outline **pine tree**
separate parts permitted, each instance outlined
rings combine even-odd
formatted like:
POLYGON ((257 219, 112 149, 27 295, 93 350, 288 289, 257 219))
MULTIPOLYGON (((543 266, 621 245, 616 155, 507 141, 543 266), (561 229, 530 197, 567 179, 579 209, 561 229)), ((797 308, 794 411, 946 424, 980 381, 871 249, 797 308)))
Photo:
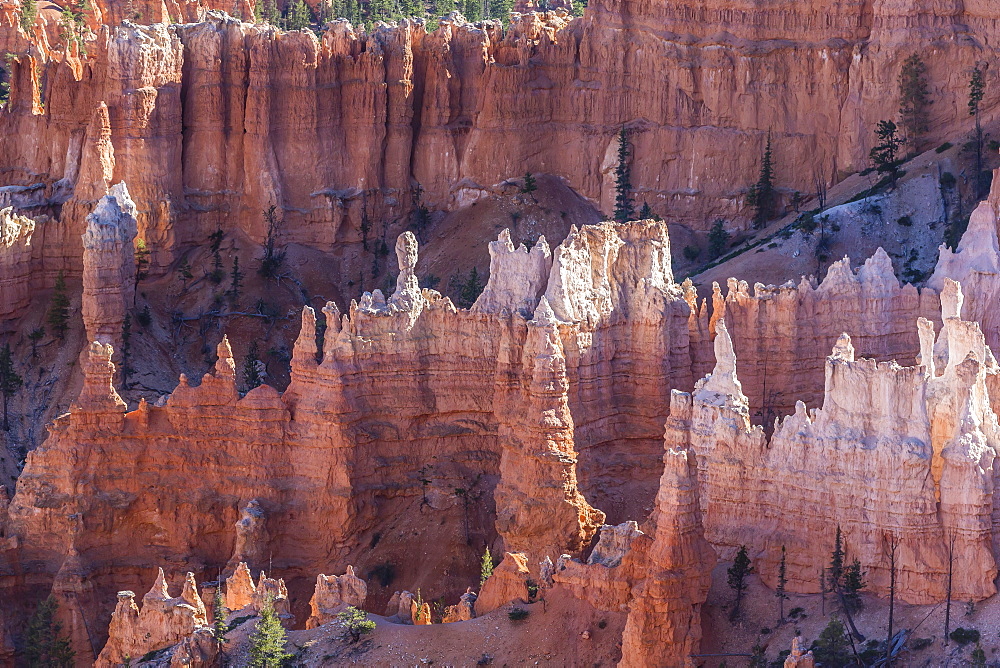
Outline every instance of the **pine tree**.
POLYGON ((135 280, 136 284, 148 277, 149 259, 151 254, 144 240, 140 238, 136 240, 134 253, 136 268, 135 280))
POLYGON ((523 184, 521 190, 522 193, 532 193, 537 190, 537 186, 536 181, 533 175, 529 172, 527 172, 524 177, 523 184))
POLYGON ((32 358, 37 358, 37 344, 45 336, 45 331, 44 327, 39 327, 32 330, 27 336, 32 346, 32 358))
POLYGON ((245 386, 247 392, 261 385, 263 381, 262 369, 261 368, 262 364, 259 358, 258 344, 255 340, 251 344, 243 362, 242 371, 245 386))
POLYGON ((229 291, 229 294, 233 302, 236 302, 241 294, 243 275, 239 268, 239 258, 238 255, 233 258, 233 266, 230 274, 231 284, 229 291))
POLYGON ((225 605, 222 594, 221 578, 216 587, 213 610, 213 636, 220 648, 225 642, 225 637, 228 630, 228 626, 226 622, 226 618, 229 612, 225 605))
POLYGON ((717 219, 713 224, 708 236, 708 245, 709 259, 715 259, 721 255, 725 251, 728 246, 730 238, 729 233, 724 229, 725 221, 721 219, 717 219))
POLYGON ((367 613, 353 606, 348 606, 345 610, 337 614, 336 619, 337 623, 344 629, 344 634, 345 638, 349 638, 352 643, 358 642, 362 636, 370 633, 374 631, 376 627, 375 622, 367 619, 367 613))
POLYGON ((184 289, 187 290, 187 281, 194 277, 193 276, 191 266, 187 258, 183 258, 178 268, 178 275, 182 282, 184 289))
POLYGON ((506 22, 513 7, 513 0, 490 0, 489 9, 489 18, 490 18, 506 22))
POLYGON ((285 26, 287 30, 303 30, 309 27, 312 22, 312 16, 311 11, 303 0, 293 0, 286 9, 285 26))
POLYGON ((631 154, 631 149, 628 138, 628 132, 623 125, 618 136, 619 145, 618 152, 618 163, 615 171, 616 179, 616 197, 614 215, 616 221, 621 222, 632 220, 635 214, 632 196, 631 171, 629 161, 631 154))
POLYGON ((63 339, 68 327, 70 301, 66 291, 66 286, 63 271, 60 269, 54 288, 47 317, 48 325, 59 339, 63 339))
POLYGON ((831 556, 831 561, 829 571, 829 577, 828 581, 829 591, 838 591, 843 582, 844 568, 844 556, 842 532, 839 524, 836 530, 834 551, 831 556))
POLYGON ((846 636, 843 624, 838 619, 832 619, 820 634, 818 638, 813 644, 811 648, 817 664, 824 666, 847 666, 853 663, 849 647, 849 642, 846 636))
POLYGON ((0 395, 2 395, 3 411, 3 429, 9 432, 8 406, 10 397, 17 393, 23 385, 23 378, 15 371, 12 355, 9 344, 5 343, 2 349, 0 349, 0 395))
POLYGON ((781 560, 779 564, 777 586, 775 590, 775 595, 779 601, 779 621, 784 621, 783 603, 789 598, 786 592, 787 579, 786 558, 786 549, 783 544, 781 560))
POLYGON ((285 652, 286 633, 274 609, 271 601, 267 601, 262 609, 254 630, 249 639, 249 668, 278 668, 292 656, 285 652))
POLYGON ((462 286, 459 296, 459 305, 463 308, 471 308, 474 304, 485 287, 479 275, 476 266, 470 272, 468 280, 462 286))
POLYGON ((864 580, 860 562, 858 559, 854 559, 844 572, 844 599, 851 612, 855 612, 861 609, 863 604, 860 595, 860 591, 866 587, 864 580))
POLYGON ((898 128, 893 121, 882 120, 878 122, 876 133, 879 142, 871 150, 869 156, 876 171, 880 174, 888 173, 890 178, 890 185, 894 188, 899 173, 898 168, 898 152, 904 141, 897 135, 898 128))
POLYGON ((730 588, 734 590, 736 596, 731 616, 731 620, 735 620, 740 616, 741 610, 742 600, 748 586, 746 582, 746 578, 752 571, 751 561, 748 556, 746 546, 741 546, 737 554, 733 564, 727 571, 727 581, 730 588))
POLYGON ((754 208, 753 223, 755 229, 761 229, 775 216, 776 192, 774 188, 774 173, 771 135, 769 131, 758 180, 749 190, 747 198, 747 204, 754 208))
POLYGON ((122 348, 121 352, 122 358, 121 370, 122 380, 122 388, 128 390, 128 380, 131 369, 129 364, 131 348, 130 344, 131 336, 131 313, 126 313, 123 323, 122 334, 122 348))
POLYGON ((980 105, 985 95, 985 83, 983 70, 978 63, 972 73, 969 86, 969 99, 968 103, 970 115, 975 117, 976 146, 976 193, 977 197, 981 194, 983 178, 983 133, 980 115, 980 105))
POLYGON ((929 124, 928 111, 929 102, 928 97, 928 89, 925 74, 927 68, 918 54, 913 54, 905 60, 898 79, 900 100, 899 112, 902 126, 906 134, 906 140, 912 144, 916 151, 919 147, 919 141, 923 134, 927 132, 929 124))
POLYGON ((445 16, 456 9, 455 0, 435 0, 433 5, 434 7, 434 14, 437 16, 445 16))
POLYGON ((481 571, 480 588, 484 585, 486 581, 492 574, 494 566, 491 554, 488 546, 487 546, 481 561, 481 571))
POLYGON ((462 13, 469 22, 479 22, 483 17, 481 0, 464 0, 462 13))
POLYGON ((61 624, 54 620, 59 605, 52 595, 41 602, 29 622, 25 638, 25 656, 29 667, 70 668, 74 665, 74 654, 69 639, 61 634, 61 624))
POLYGON ((37 17, 38 10, 36 0, 22 0, 21 4, 20 21, 20 25, 23 31, 30 35, 37 17))

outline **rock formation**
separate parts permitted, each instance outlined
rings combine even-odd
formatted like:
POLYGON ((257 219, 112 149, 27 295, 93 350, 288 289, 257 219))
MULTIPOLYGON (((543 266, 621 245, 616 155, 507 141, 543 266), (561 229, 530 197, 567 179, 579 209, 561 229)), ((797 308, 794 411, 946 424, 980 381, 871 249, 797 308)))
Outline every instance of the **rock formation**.
POLYGON ((365 581, 355 575, 353 567, 348 566, 346 573, 341 576, 328 576, 321 574, 317 576, 315 591, 310 602, 311 614, 306 623, 306 628, 314 628, 327 623, 335 619, 337 613, 348 606, 352 606, 360 608, 364 605, 367 594, 367 587, 365 581))
POLYGON ((198 594, 193 574, 188 573, 180 597, 170 597, 162 567, 152 588, 143 598, 141 611, 136 605, 134 593, 130 591, 119 591, 117 605, 112 616, 108 640, 95 665, 101 668, 111 668, 137 660, 150 652, 167 648, 186 640, 198 633, 207 634, 211 640, 211 630, 208 626, 204 606, 198 594))
POLYGON ((32 239, 35 228, 35 220, 16 214, 10 206, 0 210, 0 295, 0 331, 6 331, 13 322, 13 317, 29 305, 31 292, 32 239))
POLYGON ((126 313, 134 306, 136 265, 133 241, 136 235, 136 209, 124 182, 112 186, 108 194, 101 198, 93 212, 87 216, 87 228, 83 236, 83 284, 82 315, 89 340, 120 345, 121 334, 126 313))
MULTIPOLYGON (((993 448, 996 419, 988 398, 986 374, 995 374, 996 365, 975 323, 964 323, 946 313, 945 341, 955 341, 947 370, 937 377, 932 370, 856 358, 850 337, 844 334, 826 363, 826 387, 822 408, 809 410, 799 401, 795 413, 777 422, 769 440, 761 427, 750 426, 747 403, 735 375, 735 358, 724 321, 716 322, 718 363, 715 372, 698 384, 693 395, 674 391, 666 441, 678 448, 689 448, 697 456, 701 507, 706 537, 725 558, 746 544, 763 580, 773 584, 782 545, 787 549, 789 587, 797 591, 816 591, 837 527, 842 528, 848 553, 866 565, 871 590, 886 593, 889 577, 885 547, 890 540, 900 541, 899 596, 913 602, 939 601, 943 597, 947 564, 946 540, 953 534, 963 541, 964 553, 956 554, 954 591, 977 600, 994 594, 993 574, 996 570, 988 518, 992 512, 993 448), (939 408, 945 401, 957 401, 953 414, 939 408), (817 536, 828 537, 817 549, 817 536), (932 473, 936 469, 948 470, 947 475, 932 473)), ((933 357, 927 342, 924 357, 933 357)))

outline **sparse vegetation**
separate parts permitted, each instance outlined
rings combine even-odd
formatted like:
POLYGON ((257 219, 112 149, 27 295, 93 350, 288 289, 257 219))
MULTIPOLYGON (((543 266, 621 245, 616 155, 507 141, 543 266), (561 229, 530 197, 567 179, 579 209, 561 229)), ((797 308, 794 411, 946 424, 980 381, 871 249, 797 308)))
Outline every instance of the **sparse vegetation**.
POLYGON ((725 251, 729 244, 730 239, 730 235, 725 228, 725 221, 721 219, 716 219, 708 235, 708 251, 709 259, 713 260, 719 257, 725 251))
POLYGON ((727 580, 729 587, 735 592, 735 598, 730 618, 734 620, 738 619, 741 613, 742 600, 748 586, 746 580, 747 576, 753 571, 751 561, 748 556, 746 546, 741 546, 738 551, 733 564, 727 571, 727 580))
POLYGON ((276 205, 271 205, 264 213, 264 218, 267 225, 267 233, 264 246, 264 254, 259 271, 260 275, 266 278, 272 278, 276 276, 284 264, 286 257, 286 251, 277 249, 278 237, 284 225, 284 218, 278 214, 276 205))
POLYGON ((47 316, 47 323, 58 339, 63 339, 68 328, 69 312, 70 301, 67 292, 63 271, 61 269, 55 283, 47 316))
POLYGON ((463 308, 472 308, 485 286, 475 266, 470 271, 468 278, 461 285, 457 299, 457 305, 463 308))
POLYGON ((855 612, 861 610, 863 606, 860 593, 866 586, 863 573, 859 559, 854 559, 849 566, 845 569, 843 589, 844 591, 844 599, 851 612, 855 612))
POLYGON ((5 432, 10 430, 8 411, 10 398, 18 392, 23 384, 23 380, 14 367, 13 358, 9 343, 5 343, 2 349, 0 349, 0 395, 2 395, 3 413, 3 421, 2 425, 5 432))
POLYGON ((774 217, 777 203, 777 194, 774 188, 774 172, 771 135, 769 131, 761 164, 761 168, 757 182, 751 186, 747 195, 746 204, 754 208, 753 220, 754 229, 761 229, 774 217))
POLYGON ((701 249, 697 246, 689 245, 684 247, 683 252, 683 256, 689 261, 694 261, 701 255, 701 249))
POLYGON ((980 106, 985 94, 985 81, 983 67, 977 63, 970 77, 968 106, 970 115, 975 117, 976 180, 976 197, 980 195, 983 189, 983 170, 983 141, 984 137, 980 117, 980 106))
POLYGON ((940 154, 945 152, 954 146, 950 142, 946 142, 942 144, 936 149, 935 148, 936 153, 940 154))
POLYGON ((45 327, 37 327, 27 334, 27 337, 31 344, 32 348, 32 358, 34 359, 38 357, 37 350, 37 344, 45 335, 45 327))
POLYGON ((36 0, 21 0, 19 23, 22 30, 30 35, 37 17, 38 12, 36 0))
POLYGON ((487 546, 483 555, 481 562, 481 574, 479 586, 482 587, 486 581, 492 574, 494 567, 492 556, 490 552, 489 546, 487 546))
POLYGON ((619 147, 618 152, 618 163, 615 170, 616 180, 616 198, 614 212, 615 221, 622 222, 633 220, 635 213, 632 195, 631 172, 630 162, 631 150, 629 140, 628 131, 623 125, 618 136, 619 147))
POLYGON ((216 586, 213 610, 213 636, 220 648, 225 641, 225 637, 229 630, 225 620, 229 613, 225 605, 222 593, 222 582, 221 579, 216 586))
POLYGON ((537 191, 537 186, 535 178, 530 172, 527 172, 523 179, 523 184, 520 190, 521 193, 528 194, 532 193, 537 191))
POLYGON ((509 611, 508 616, 510 620, 515 622, 524 620, 529 616, 530 612, 526 609, 519 607, 514 607, 509 611))
POLYGON ((150 252, 142 238, 138 238, 135 243, 134 254, 136 269, 135 280, 137 284, 148 277, 148 272, 150 260, 150 252))
POLYGON ((55 597, 51 596, 41 602, 29 622, 25 637, 25 657, 29 666, 52 668, 71 668, 74 664, 75 653, 71 648, 69 639, 63 635, 61 625, 55 618, 58 607, 55 597))
POLYGON ((926 66, 918 54, 913 54, 904 61, 898 80, 900 101, 899 110, 902 126, 906 134, 906 139, 917 152, 923 134, 927 132, 929 124, 929 116, 928 109, 930 102, 928 98, 928 90, 926 78, 926 66))
POLYGON ((367 619, 367 613, 353 606, 349 606, 343 611, 337 614, 336 618, 337 622, 343 629, 345 639, 349 639, 351 643, 355 643, 359 641, 363 635, 370 634, 376 629, 376 622, 367 619))
POLYGON ((244 359, 242 367, 242 374, 246 393, 259 386, 263 383, 264 375, 264 365, 259 356, 258 344, 253 340, 244 359))
POLYGON ((975 642, 979 642, 981 635, 979 631, 975 629, 967 629, 962 627, 958 627, 950 633, 949 638, 961 645, 964 645, 975 642))
POLYGON ((820 634, 817 640, 812 644, 811 649, 818 664, 825 666, 848 666, 852 661, 850 646, 843 624, 838 619, 832 619, 820 634))
POLYGON ((253 668, 279 668, 292 656, 285 651, 286 633, 273 607, 272 601, 267 601, 262 609, 254 630, 249 639, 249 660, 248 667, 253 668))
POLYGON ((775 595, 779 602, 779 621, 784 621, 784 603, 789 597, 786 591, 787 580, 786 547, 782 545, 781 559, 779 563, 778 576, 777 585, 775 589, 775 595))
POLYGON ((879 142, 870 151, 869 156, 875 170, 880 174, 886 174, 889 181, 890 187, 894 188, 896 181, 901 174, 898 169, 900 162, 898 158, 898 152, 904 141, 898 134, 898 127, 892 120, 883 120, 878 122, 876 133, 879 142))

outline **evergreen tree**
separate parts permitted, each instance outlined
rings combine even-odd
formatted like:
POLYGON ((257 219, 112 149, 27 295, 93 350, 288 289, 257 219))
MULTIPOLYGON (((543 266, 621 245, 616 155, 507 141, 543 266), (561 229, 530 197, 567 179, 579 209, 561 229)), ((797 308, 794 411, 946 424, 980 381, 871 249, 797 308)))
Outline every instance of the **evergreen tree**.
POLYGON ((829 587, 829 591, 837 591, 842 586, 844 573, 844 554, 842 532, 839 524, 836 529, 835 542, 835 546, 831 558, 828 583, 829 587))
POLYGON ((480 588, 484 585, 486 581, 492 574, 494 566, 491 554, 488 546, 487 546, 481 561, 481 571, 480 588))
POLYGON ((755 229, 762 229, 775 215, 776 193, 774 186, 774 173, 771 136, 769 131, 758 180, 749 190, 747 198, 747 204, 754 208, 753 223, 755 229))
POLYGON ((736 596, 730 619, 735 620, 740 616, 741 610, 742 600, 748 586, 746 582, 746 578, 752 571, 751 562, 747 554, 747 550, 746 546, 741 546, 737 554, 733 564, 727 571, 727 579, 729 587, 734 590, 736 596))
POLYGON ((534 177, 530 172, 526 172, 521 190, 522 193, 532 193, 537 190, 537 186, 536 181, 534 177))
POLYGON ((969 99, 968 103, 970 115, 975 117, 976 146, 976 193, 977 197, 981 194, 983 177, 983 133, 980 115, 980 105, 985 95, 985 86, 984 73, 982 68, 978 63, 972 73, 969 86, 969 99))
POLYGON ((482 4, 482 0, 464 0, 462 13, 469 22, 479 22, 483 17, 482 4))
POLYGON ((274 609, 271 601, 267 601, 262 609, 258 620, 249 640, 249 668, 278 668, 292 656, 285 652, 286 633, 274 609))
POLYGON ((123 323, 122 334, 122 348, 121 352, 122 358, 121 372, 122 378, 122 386, 123 390, 128 390, 128 380, 131 369, 129 364, 131 348, 130 344, 131 336, 131 321, 132 323, 131 313, 126 313, 123 323))
POLYGON ((729 243, 730 237, 729 233, 724 229, 725 221, 721 219, 717 219, 713 224, 708 237, 708 244, 709 260, 715 259, 721 255, 727 248, 729 243))
POLYGON ((844 576, 844 600, 852 613, 862 609, 862 601, 860 597, 860 591, 864 589, 866 585, 864 581, 860 561, 855 558, 852 563, 845 569, 844 576))
POLYGON ((216 284, 220 284, 224 277, 223 264, 220 250, 224 234, 220 227, 215 232, 210 235, 210 249, 213 256, 213 269, 209 276, 210 280, 216 284))
POLYGON ((20 26, 25 33, 31 34, 38 12, 36 0, 22 0, 20 14, 20 26))
POLYGON ((503 22, 507 21, 514 5, 512 0, 490 0, 489 9, 489 18, 499 20, 503 22))
POLYGON ((871 149, 869 156, 876 171, 880 174, 888 173, 890 177, 890 182, 893 189, 898 175, 898 152, 903 143, 903 139, 898 136, 898 128, 893 121, 882 120, 878 122, 876 133, 879 142, 871 149))
POLYGON ((775 595, 779 601, 779 621, 784 621, 783 603, 789 598, 786 592, 787 579, 786 556, 786 549, 783 544, 781 560, 779 564, 778 577, 777 586, 775 590, 775 595))
POLYGON ((456 9, 456 5, 455 0, 434 0, 433 6, 435 15, 440 17, 445 16, 456 9))
POLYGON ((60 269, 54 288, 47 317, 48 324, 51 329, 59 339, 63 339, 68 327, 70 301, 66 291, 66 286, 63 271, 60 269))
POLYGON ((27 336, 32 346, 32 358, 37 358, 37 344, 45 336, 45 331, 44 327, 39 327, 32 330, 27 336))
POLYGON ((225 636, 228 631, 228 626, 226 622, 226 618, 229 612, 225 605, 222 594, 222 584, 221 579, 216 587, 213 610, 213 636, 220 648, 225 642, 225 636))
POLYGON ((245 387, 247 392, 259 386, 263 383, 262 364, 259 357, 258 345, 256 341, 251 343, 243 362, 242 371, 245 387))
POLYGON ((839 667, 851 665, 852 659, 849 643, 843 624, 838 619, 832 619, 820 634, 817 640, 813 643, 811 648, 817 664, 824 666, 839 667))
POLYGON ((135 280, 137 285, 139 281, 144 280, 148 275, 150 251, 148 249, 144 240, 140 238, 136 240, 134 253, 136 268, 135 280))
POLYGON ((459 296, 459 305, 463 308, 471 308, 474 304, 485 287, 479 275, 476 266, 470 272, 468 280, 462 286, 459 296))
POLYGON ((353 606, 348 606, 345 610, 337 614, 336 618, 337 622, 344 630, 344 636, 354 643, 359 641, 361 637, 374 631, 376 627, 375 622, 367 619, 367 613, 353 606))
POLYGON ((303 30, 309 27, 312 22, 312 12, 303 0, 293 0, 286 9, 285 26, 287 30, 303 30))
POLYGON ((233 266, 230 274, 231 284, 229 294, 233 302, 236 302, 239 298, 242 287, 243 275, 239 268, 239 258, 238 255, 233 258, 233 266))
POLYGON ((623 125, 619 133, 618 163, 615 171, 616 179, 616 197, 614 213, 615 220, 619 222, 625 222, 633 219, 635 213, 632 196, 631 171, 629 161, 631 154, 631 149, 628 138, 628 132, 623 125))
POLYGON ((25 638, 25 654, 28 666, 32 667, 59 668, 71 668, 74 664, 74 654, 68 638, 62 635, 61 624, 55 620, 58 604, 52 595, 41 602, 29 622, 25 638))
POLYGON ((913 54, 905 60, 898 79, 900 100, 899 112, 902 126, 906 134, 906 141, 912 143, 916 151, 919 146, 919 141, 922 135, 927 132, 929 124, 928 109, 929 104, 928 95, 928 89, 925 74, 927 68, 918 54, 913 54))
POLYGON ((178 275, 182 282, 185 291, 187 287, 187 281, 194 277, 193 276, 191 266, 187 258, 183 258, 178 268, 178 275))
POLYGON ((258 0, 258 2, 262 2, 262 7, 260 11, 262 22, 273 25, 277 25, 281 16, 276 4, 275 0, 258 0))
POLYGON ((3 411, 3 429, 8 432, 10 428, 8 416, 8 405, 10 397, 17 393, 23 385, 23 378, 15 371, 12 355, 9 344, 5 343, 2 349, 0 349, 0 395, 2 395, 3 411))

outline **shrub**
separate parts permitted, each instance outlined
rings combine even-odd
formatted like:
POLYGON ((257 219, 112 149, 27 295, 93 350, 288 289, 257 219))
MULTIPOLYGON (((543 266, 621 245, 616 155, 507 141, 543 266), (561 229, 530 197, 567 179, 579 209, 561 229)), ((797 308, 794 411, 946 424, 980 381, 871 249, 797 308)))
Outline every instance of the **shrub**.
POLYGON ((980 631, 973 629, 966 629, 962 627, 959 627, 950 633, 949 637, 956 642, 962 645, 974 642, 979 642, 980 638, 980 631))
POLYGON ((908 226, 906 227, 912 226, 913 222, 911 217, 907 215, 901 216, 903 217, 898 218, 897 223, 902 226, 908 226))
POLYGON ((940 154, 948 150, 954 146, 949 142, 945 142, 936 149, 936 153, 940 154))
POLYGON ((345 640, 348 637, 352 643, 358 642, 362 636, 373 632, 376 627, 375 622, 367 619, 367 613, 353 606, 350 606, 343 611, 337 614, 336 619, 337 623, 343 628, 345 640))
POLYGON ((913 651, 919 651, 924 649, 930 646, 934 641, 930 638, 914 638, 910 643, 910 649, 913 651))
POLYGON ((795 619, 801 616, 804 616, 805 610, 801 607, 795 607, 789 612, 789 616, 791 619, 795 619))
POLYGON ((955 176, 950 172, 946 172, 941 175, 940 179, 940 183, 941 187, 945 188, 949 188, 954 187, 957 181, 955 176))
POLYGON ((701 249, 696 246, 690 245, 684 247, 683 252, 684 257, 689 261, 693 261, 697 259, 701 252, 701 249))
POLYGON ((25 654, 29 666, 51 666, 55 668, 69 667, 74 665, 74 652, 71 648, 69 639, 62 634, 61 624, 55 620, 58 604, 54 596, 50 596, 39 604, 28 625, 25 642, 25 654))
POLYGON ((509 611, 508 616, 511 621, 521 621, 525 619, 529 616, 530 612, 523 608, 518 607, 514 607, 509 611))

